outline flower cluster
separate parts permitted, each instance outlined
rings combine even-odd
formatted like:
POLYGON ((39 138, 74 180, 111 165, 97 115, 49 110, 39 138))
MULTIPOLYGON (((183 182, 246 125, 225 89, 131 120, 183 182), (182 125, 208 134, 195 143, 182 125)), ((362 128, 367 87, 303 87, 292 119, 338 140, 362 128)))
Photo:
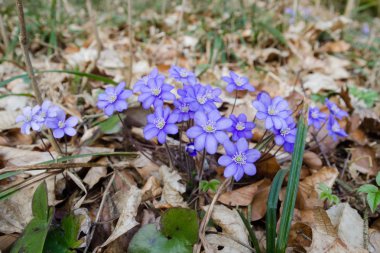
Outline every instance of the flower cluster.
POLYGON ((104 110, 104 112, 107 116, 111 116, 114 112, 114 111, 121 112, 127 109, 128 108, 128 104, 125 100, 132 95, 131 91, 125 89, 125 82, 121 82, 115 87, 110 86, 106 88, 104 93, 99 94, 97 104, 98 108, 104 110))
POLYGON ((18 116, 16 119, 16 123, 22 123, 21 130, 22 134, 30 134, 32 129, 33 131, 40 132, 45 127, 51 129, 55 138, 62 138, 65 134, 69 136, 73 136, 76 134, 76 130, 74 128, 78 122, 78 118, 73 116, 66 119, 66 114, 61 108, 47 100, 45 100, 41 105, 37 105, 33 107, 29 106, 23 109, 23 114, 18 116))
POLYGON ((325 103, 328 109, 330 114, 328 117, 327 125, 326 127, 328 131, 328 134, 332 137, 334 141, 336 141, 338 137, 346 137, 348 136, 346 132, 341 128, 338 120, 342 120, 343 118, 348 117, 348 113, 340 108, 334 103, 326 98, 326 103, 325 103))
POLYGON ((292 116, 292 112, 287 101, 281 97, 277 96, 272 99, 267 92, 262 92, 257 95, 257 100, 253 101, 253 106, 257 110, 256 119, 263 120, 265 124, 265 128, 274 134, 274 139, 277 146, 283 146, 285 151, 292 153, 295 141, 295 137, 297 130, 296 125, 292 116))

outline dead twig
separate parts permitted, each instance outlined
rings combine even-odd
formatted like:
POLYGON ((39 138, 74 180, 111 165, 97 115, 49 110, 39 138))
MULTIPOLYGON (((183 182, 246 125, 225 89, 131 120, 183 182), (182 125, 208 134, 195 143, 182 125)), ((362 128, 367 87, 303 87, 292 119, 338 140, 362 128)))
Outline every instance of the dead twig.
POLYGON ((128 0, 128 33, 130 45, 129 46, 130 53, 129 58, 129 68, 128 83, 128 87, 131 88, 131 84, 133 71, 133 37, 132 20, 132 0, 128 0))
POLYGON ((202 244, 206 248, 210 248, 209 244, 205 238, 205 231, 208 223, 211 217, 212 212, 215 205, 218 199, 222 193, 226 188, 232 181, 232 177, 227 179, 221 184, 212 200, 212 201, 204 217, 201 222, 199 229, 199 237, 201 241, 201 243, 198 243, 197 247, 195 252, 200 253, 202 244))
POLYGON ((0 174, 2 174, 8 172, 16 171, 33 170, 39 170, 44 169, 48 170, 57 169, 67 169, 83 167, 107 167, 108 165, 109 164, 93 163, 56 163, 52 164, 39 164, 35 165, 19 166, 5 167, 4 169, 0 170, 0 174))
POLYGON ((101 214, 104 207, 105 201, 108 195, 109 191, 110 188, 115 178, 115 174, 114 172, 108 183, 104 191, 102 199, 94 222, 92 226, 91 231, 89 234, 88 239, 86 243, 86 247, 84 251, 84 253, 86 253, 88 250, 92 239, 95 231, 96 225, 99 220, 101 214))
MULTIPOLYGON (((29 47, 27 35, 24 15, 23 6, 22 0, 16 0, 17 9, 18 13, 18 17, 20 25, 20 38, 19 36, 20 44, 22 49, 26 64, 27 71, 29 78, 31 81, 32 87, 36 97, 37 103, 41 105, 43 102, 42 96, 37 83, 34 73, 32 64, 30 59, 29 52, 29 47)), ((53 136, 52 132, 49 128, 49 134, 48 138, 49 140, 56 152, 62 155, 61 151, 57 142, 53 136)))

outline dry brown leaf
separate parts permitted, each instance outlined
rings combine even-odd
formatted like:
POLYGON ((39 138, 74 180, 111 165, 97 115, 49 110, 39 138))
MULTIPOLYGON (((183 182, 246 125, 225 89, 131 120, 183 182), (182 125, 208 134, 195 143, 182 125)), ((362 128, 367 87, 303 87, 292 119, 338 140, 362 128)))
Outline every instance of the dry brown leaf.
POLYGON ((135 219, 140 203, 141 203, 142 191, 135 186, 131 186, 130 190, 121 195, 123 198, 119 201, 122 201, 119 206, 123 208, 120 216, 114 230, 110 236, 101 246, 102 248, 108 244, 127 232, 134 227, 139 224, 135 219))
POLYGON ((251 252, 250 250, 234 240, 230 238, 220 234, 206 234, 206 239, 209 244, 213 246, 213 250, 212 252, 209 250, 205 250, 205 253, 212 253, 216 252, 221 253, 245 253, 251 252))
MULTIPOLYGON (((215 205, 212 211, 211 218, 215 224, 221 227, 223 234, 233 239, 243 243, 250 246, 248 238, 248 232, 244 225, 244 224, 237 211, 229 209, 223 205, 215 205)), ((235 244, 226 244, 220 245, 222 242, 219 237, 211 237, 215 241, 208 241, 216 250, 218 246, 224 246, 231 247, 235 244)), ((251 251, 247 248, 243 247, 239 247, 239 251, 235 248, 232 248, 233 251, 224 251, 222 252, 240 252, 245 253, 245 252, 249 253, 251 251)), ((209 206, 205 206, 201 208, 207 212, 209 206)), ((205 239, 210 238, 208 234, 205 239)))
POLYGON ((143 187, 142 190, 142 197, 143 201, 153 198, 157 197, 158 196, 162 193, 162 189, 160 185, 160 181, 156 178, 157 177, 151 176, 147 181, 143 187))
POLYGON ((304 81, 303 86, 305 89, 309 89, 312 93, 317 93, 321 90, 338 90, 338 87, 335 82, 334 79, 329 76, 319 73, 314 73, 306 76, 303 81, 304 81))
POLYGON ((377 230, 373 229, 369 229, 369 252, 373 253, 380 252, 380 232, 377 230))
POLYGON ((310 169, 317 170, 321 168, 322 168, 322 161, 319 156, 315 153, 310 151, 305 151, 303 158, 304 165, 305 163, 310 169))
POLYGON ((323 205, 323 201, 319 199, 319 183, 323 183, 329 187, 332 187, 338 175, 338 170, 334 167, 324 167, 315 173, 301 181, 299 187, 299 193, 297 198, 296 207, 301 210, 309 209, 313 209, 316 207, 323 205))
POLYGON ((334 41, 328 42, 321 47, 320 49, 322 52, 339 53, 344 52, 350 49, 351 45, 346 42, 342 40, 338 40, 340 41, 334 41))
MULTIPOLYGON (((89 170, 83 180, 83 182, 87 184, 90 190, 95 184, 96 184, 100 181, 99 180, 107 175, 107 168, 103 166, 104 167, 94 167, 90 169, 89 170)), ((106 162, 107 160, 106 158, 102 158, 99 162, 106 162)))
POLYGON ((376 156, 376 152, 375 149, 369 146, 365 146, 361 147, 351 148, 351 158, 349 164, 349 171, 352 173, 356 173, 357 171, 361 173, 366 174, 369 176, 373 176, 376 175, 379 170, 377 166, 376 156))
POLYGON ((18 238, 18 236, 16 235, 10 234, 12 235, 4 235, 0 236, 0 252, 6 252, 6 251, 18 238))
POLYGON ((16 118, 18 114, 14 111, 0 111, 0 119, 1 117, 0 126, 0 132, 6 130, 18 127, 21 126, 16 124, 16 118))
POLYGON ((259 220, 265 216, 266 210, 267 205, 266 205, 270 189, 271 181, 268 179, 263 179, 261 184, 257 187, 259 188, 257 192, 254 196, 252 202, 252 213, 251 220, 254 221, 259 220))
POLYGON ((245 206, 249 205, 252 201, 253 196, 257 193, 258 189, 258 187, 262 184, 263 180, 259 181, 250 185, 239 188, 235 190, 223 193, 219 198, 218 201, 226 205, 233 206, 245 206))
POLYGON ((166 165, 162 165, 159 170, 161 179, 161 183, 163 187, 161 198, 159 202, 154 203, 155 208, 159 208, 182 207, 187 207, 187 203, 182 199, 184 198, 180 195, 186 191, 186 186, 178 181, 182 180, 182 179, 177 170, 173 171, 166 165))
POLYGON ((300 247, 304 248, 306 247, 310 247, 310 246, 312 242, 312 228, 308 225, 304 223, 298 222, 294 224, 293 224, 290 231, 289 236, 288 247, 300 247))
POLYGON ((348 203, 341 203, 334 206, 327 210, 327 213, 330 218, 332 224, 337 230, 339 238, 343 240, 346 244, 357 248, 361 248, 364 242, 363 238, 363 234, 364 224, 363 220, 356 210, 351 207, 348 203))

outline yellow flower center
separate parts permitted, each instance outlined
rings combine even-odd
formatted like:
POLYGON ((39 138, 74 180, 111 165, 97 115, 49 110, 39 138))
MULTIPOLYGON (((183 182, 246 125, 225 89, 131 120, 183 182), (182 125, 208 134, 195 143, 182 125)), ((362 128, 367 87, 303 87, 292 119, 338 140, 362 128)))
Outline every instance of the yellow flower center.
POLYGON ((246 158, 247 160, 245 153, 237 153, 233 156, 232 160, 236 163, 240 165, 242 165, 246 164, 246 158))
POLYGON ((268 109, 268 114, 273 116, 274 115, 278 114, 277 113, 277 112, 274 107, 273 109, 273 106, 269 106, 268 109))
POLYGON ((206 125, 203 126, 204 131, 208 133, 210 133, 215 132, 216 128, 215 127, 215 122, 208 120, 210 121, 207 121, 206 125))
POLYGON ((205 96, 198 96, 197 99, 198 102, 203 105, 204 104, 207 102, 207 97, 205 96))
POLYGON ((163 129, 166 123, 164 119, 162 118, 157 118, 155 121, 155 126, 159 129, 163 129))
POLYGON ((153 88, 152 87, 151 92, 154 96, 157 96, 161 93, 161 89, 159 88, 153 88))
POLYGON ((241 122, 239 122, 237 123, 235 128, 237 129, 235 130, 241 131, 245 129, 245 123, 241 122))
POLYGON ((63 128, 65 125, 64 121, 59 121, 58 126, 59 128, 63 128))

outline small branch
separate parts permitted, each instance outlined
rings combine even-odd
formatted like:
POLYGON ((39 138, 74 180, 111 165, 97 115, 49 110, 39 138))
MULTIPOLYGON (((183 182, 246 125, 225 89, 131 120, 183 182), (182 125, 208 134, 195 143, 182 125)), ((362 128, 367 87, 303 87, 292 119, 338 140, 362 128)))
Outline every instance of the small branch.
POLYGON ((174 64, 177 64, 178 59, 179 43, 180 45, 179 40, 178 42, 180 36, 179 35, 182 25, 184 9, 186 4, 186 0, 182 0, 180 14, 176 31, 177 44, 176 47, 175 61, 174 64))
MULTIPOLYGON (((0 30, 1 34, 5 49, 4 51, 6 52, 8 48, 9 44, 9 41, 7 35, 5 26, 3 18, 1 14, 0 15, 0 30)), ((1 3, 0 5, 1 7, 1 3)))
MULTIPOLYGON (((27 72, 32 84, 32 87, 34 91, 37 102, 40 106, 43 102, 43 101, 34 73, 32 65, 29 54, 29 48, 25 22, 24 15, 22 0, 16 0, 17 9, 18 13, 18 17, 20 24, 20 44, 22 49, 26 64, 27 72)), ((62 153, 59 147, 57 142, 53 136, 52 132, 49 128, 49 134, 48 138, 50 142, 55 150, 57 152, 61 155, 62 153)))
POLYGON ((114 172, 107 185, 104 192, 96 217, 88 237, 86 249, 85 247, 84 252, 85 253, 87 252, 94 234, 97 222, 99 221, 99 219, 104 207, 105 201, 107 197, 111 186, 115 178, 115 172, 114 172))
POLYGON ((132 26, 132 0, 128 0, 128 34, 130 42, 129 51, 130 51, 129 60, 129 68, 128 83, 128 87, 131 88, 132 84, 131 85, 133 70, 133 54, 134 56, 133 49, 133 44, 134 38, 132 26))
POLYGON ((63 169, 67 169, 85 167, 107 167, 108 165, 109 164, 95 163, 55 163, 51 164, 40 164, 34 165, 18 166, 6 167, 1 170, 0 173, 1 174, 8 172, 17 171, 41 170, 42 169, 50 170, 63 169))
POLYGON ((368 226, 369 226, 368 219, 369 209, 367 205, 364 211, 363 224, 364 222, 363 231, 363 248, 367 250, 368 250, 369 241, 368 226))

